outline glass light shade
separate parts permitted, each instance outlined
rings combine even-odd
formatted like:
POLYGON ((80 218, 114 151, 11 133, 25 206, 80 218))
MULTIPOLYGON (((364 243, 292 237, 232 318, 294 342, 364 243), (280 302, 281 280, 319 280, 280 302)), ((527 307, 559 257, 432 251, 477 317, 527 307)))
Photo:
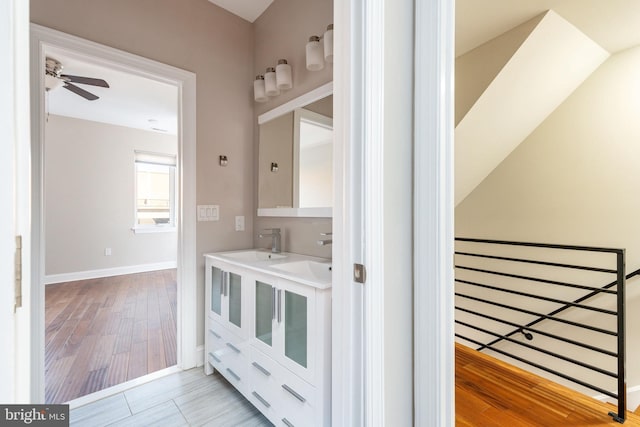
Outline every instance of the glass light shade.
POLYGON ((268 67, 264 76, 265 88, 265 92, 267 96, 276 96, 280 94, 280 91, 277 86, 276 79, 276 75, 275 68, 271 67, 268 67))
POLYGON ((265 87, 264 76, 258 75, 254 81, 254 100, 257 102, 267 102, 268 98, 265 92, 265 87))
POLYGON ((333 63, 333 24, 328 25, 323 37, 324 47, 324 57, 325 61, 329 63, 333 63))
POLYGON ((311 71, 316 71, 320 70, 324 68, 324 59, 323 46, 320 42, 320 38, 317 36, 311 36, 306 46, 306 68, 311 71))
POLYGON ((285 59, 280 59, 276 68, 276 78, 277 88, 281 90, 287 90, 292 88, 292 80, 291 67, 285 59))

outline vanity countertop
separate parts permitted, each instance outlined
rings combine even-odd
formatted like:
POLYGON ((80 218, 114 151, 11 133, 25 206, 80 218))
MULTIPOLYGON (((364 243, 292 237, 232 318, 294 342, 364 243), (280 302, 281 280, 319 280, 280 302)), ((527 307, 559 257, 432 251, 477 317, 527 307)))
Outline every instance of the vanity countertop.
POLYGON ((236 266, 297 282, 319 289, 326 289, 331 288, 332 284, 331 276, 332 270, 330 259, 286 252, 274 253, 265 249, 248 249, 241 250, 211 253, 204 254, 204 256, 218 260, 230 265, 236 266))

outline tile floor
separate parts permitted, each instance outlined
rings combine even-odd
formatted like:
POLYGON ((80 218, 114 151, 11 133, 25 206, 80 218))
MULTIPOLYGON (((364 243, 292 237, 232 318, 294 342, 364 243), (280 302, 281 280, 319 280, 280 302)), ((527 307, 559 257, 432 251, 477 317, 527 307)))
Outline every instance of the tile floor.
POLYGON ((188 426, 237 426, 246 427, 273 426, 270 422, 221 376, 216 373, 210 376, 204 375, 202 368, 196 368, 164 377, 92 403, 70 410, 70 426, 100 427, 105 426, 165 426, 169 427, 188 426))

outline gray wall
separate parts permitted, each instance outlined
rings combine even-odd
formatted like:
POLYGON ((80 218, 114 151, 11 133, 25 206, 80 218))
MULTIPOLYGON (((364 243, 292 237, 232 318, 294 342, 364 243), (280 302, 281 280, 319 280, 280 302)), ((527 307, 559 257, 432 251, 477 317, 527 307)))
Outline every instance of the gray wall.
MULTIPOLYGON (((258 141, 257 116, 324 84, 333 80, 333 66, 327 63, 322 71, 306 71, 305 47, 310 35, 322 36, 328 24, 333 23, 333 0, 275 0, 262 16, 254 22, 255 32, 254 75, 263 74, 267 66, 276 66, 278 59, 287 59, 292 68, 293 88, 261 104, 255 103, 254 125, 255 129, 255 150, 258 151, 258 141)), ((323 218, 277 218, 255 217, 254 245, 258 247, 270 245, 269 239, 259 239, 257 235, 260 229, 278 227, 283 230, 283 249, 287 251, 331 258, 331 246, 320 247, 315 243, 320 237, 319 233, 331 230, 331 219, 323 218)), ((257 191, 254 199, 257 207, 257 191)), ((256 175, 255 189, 258 188, 256 175)))
MULTIPOLYGON (((30 0, 32 22, 197 73, 197 188, 196 198, 198 204, 220 204, 220 222, 202 222, 197 224, 197 239, 195 243, 198 257, 198 319, 204 319, 204 262, 201 253, 253 246, 254 190, 254 154, 252 81, 255 76, 253 69, 253 25, 205 0, 176 1, 172 0, 30 0), (244 215, 246 219, 246 232, 234 232, 234 215, 244 215), (217 159, 222 153, 229 157, 229 165, 223 168, 218 166, 217 159)), ((204 344, 203 323, 198 322, 198 344, 204 344)))
POLYGON ((177 232, 134 234, 131 229, 134 224, 134 179, 134 150, 138 150, 176 155, 177 137, 170 135, 66 117, 50 115, 45 126, 45 266, 45 275, 69 273, 176 261, 177 247, 177 232), (112 255, 106 257, 103 250, 108 247, 112 249, 112 255))

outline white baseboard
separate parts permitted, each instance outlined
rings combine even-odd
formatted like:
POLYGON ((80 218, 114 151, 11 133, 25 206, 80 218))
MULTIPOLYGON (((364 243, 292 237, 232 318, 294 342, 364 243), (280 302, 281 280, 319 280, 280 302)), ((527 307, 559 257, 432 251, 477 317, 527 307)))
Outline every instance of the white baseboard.
POLYGON ((129 266, 117 267, 105 269, 93 270, 77 272, 46 275, 44 278, 44 285, 80 280, 84 280, 138 273, 161 270, 175 268, 177 268, 177 261, 170 261, 166 262, 129 266))
POLYGON ((204 365, 204 345, 201 345, 196 347, 196 367, 200 367, 204 365))
POLYGON ((631 411, 635 411, 640 405, 640 385, 632 387, 627 389, 627 408, 631 411))
MULTIPOLYGON (((635 386, 627 388, 627 410, 632 412, 636 410, 640 405, 640 385, 635 386)), ((617 402, 615 400, 605 395, 594 396, 595 399, 606 402, 615 403, 617 402)))

